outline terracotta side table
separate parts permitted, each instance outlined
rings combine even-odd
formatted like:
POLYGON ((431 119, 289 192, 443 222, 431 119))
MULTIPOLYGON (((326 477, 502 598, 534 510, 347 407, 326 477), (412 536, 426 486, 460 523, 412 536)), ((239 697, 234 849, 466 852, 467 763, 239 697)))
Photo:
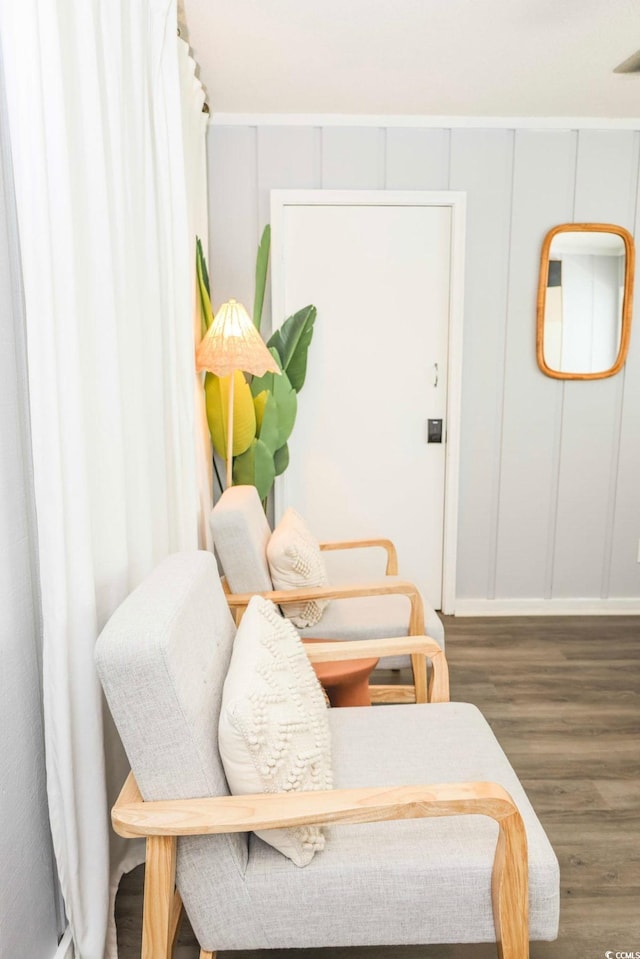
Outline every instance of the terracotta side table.
MULTIPOLYGON (((332 706, 338 707, 353 706, 370 706, 371 702, 368 682, 370 674, 378 662, 377 658, 360 659, 312 664, 315 672, 327 695, 332 706)), ((313 643, 339 641, 316 638, 304 640, 304 644, 313 643)))

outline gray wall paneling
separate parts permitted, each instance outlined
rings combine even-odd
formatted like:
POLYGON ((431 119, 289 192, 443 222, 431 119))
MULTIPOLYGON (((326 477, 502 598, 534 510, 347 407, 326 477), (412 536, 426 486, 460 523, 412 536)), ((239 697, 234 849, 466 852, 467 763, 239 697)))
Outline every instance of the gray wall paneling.
POLYGON ((250 313, 253 306, 255 261, 258 238, 258 201, 256 129, 251 127, 222 127, 210 126, 208 132, 207 154, 208 158, 210 275, 212 299, 214 310, 232 297, 243 303, 250 313))
MULTIPOLYGON (((305 127, 264 127, 257 130, 258 219, 258 234, 255 247, 265 225, 270 222, 270 190, 275 189, 308 189, 319 188, 321 184, 321 132, 319 128, 305 127)), ((263 333, 267 337, 272 329, 271 306, 271 287, 269 278, 265 298, 263 316, 263 333)), ((279 322, 286 318, 281 316, 279 322)))
POLYGON ((558 450, 558 422, 562 384, 541 374, 535 360, 535 308, 540 250, 543 238, 551 225, 571 219, 575 157, 575 134, 568 132, 517 131, 515 141, 511 250, 509 265, 508 319, 505 356, 505 375, 497 540, 495 596, 509 598, 544 597, 549 591, 549 544, 553 538, 558 450))
POLYGON ((449 188, 449 160, 451 131, 446 130, 411 128, 389 128, 386 132, 386 155, 385 184, 386 189, 409 190, 445 190, 449 188))
POLYGON ((565 383, 542 376, 535 361, 535 306, 540 248, 544 235, 553 225, 573 220, 613 221, 632 228, 638 220, 639 132, 630 131, 510 130, 343 127, 304 127, 212 127, 210 132, 211 250, 215 301, 235 295, 252 302, 255 253, 260 231, 268 216, 268 193, 271 188, 454 189, 468 193, 458 568, 457 596, 468 599, 508 599, 640 597, 640 566, 636 561, 640 531, 640 332, 636 318, 626 370, 614 379, 589 383, 565 383))
POLYGON ((458 582, 469 596, 492 596, 494 587, 499 476, 499 459, 495 452, 500 449, 501 417, 504 380, 504 356, 507 314, 507 272, 504 268, 509 256, 513 153, 513 132, 504 130, 453 130, 451 145, 450 189, 467 191, 467 248, 475 254, 466 258, 462 402, 458 574, 458 582))
MULTIPOLYGON (((620 423, 619 451, 616 474, 616 492, 614 508, 608 590, 610 596, 640 596, 640 566, 637 562, 640 532, 640 326, 638 318, 640 307, 640 283, 636 274, 636 288, 634 308, 634 323, 628 357, 623 373, 622 413, 620 423)), ((635 229, 640 229, 640 184, 636 173, 635 229)))
POLYGON ((375 128, 325 127, 322 132, 322 188, 327 189, 380 189, 384 187, 385 173, 385 131, 375 128))
MULTIPOLYGON (((611 533, 616 485, 623 377, 617 376, 596 381, 566 381, 563 391, 563 440, 558 481, 558 499, 553 588, 555 597, 607 596, 611 552, 611 533)), ((578 135, 575 199, 572 219, 578 222, 612 222, 633 229, 638 164, 636 134, 630 131, 581 131, 578 135)))

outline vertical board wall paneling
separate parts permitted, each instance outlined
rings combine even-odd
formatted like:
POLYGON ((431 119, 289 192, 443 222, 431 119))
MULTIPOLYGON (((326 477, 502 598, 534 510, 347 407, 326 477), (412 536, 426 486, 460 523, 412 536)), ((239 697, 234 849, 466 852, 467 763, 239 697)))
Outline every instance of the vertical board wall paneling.
POLYGON ((256 248, 271 188, 458 189, 466 192, 468 201, 458 579, 458 596, 468 599, 640 597, 640 564, 636 563, 640 533, 640 319, 635 319, 627 365, 621 375, 599 384, 562 383, 543 376, 535 362, 535 304, 540 248, 544 234, 554 224, 574 220, 601 220, 633 227, 633 214, 640 225, 638 191, 638 131, 538 131, 340 127, 313 128, 311 118, 308 128, 211 127, 209 133, 210 239, 214 306, 233 295, 252 305, 256 248), (511 169, 504 143, 515 138, 511 169))
POLYGON ((447 130, 408 128, 388 128, 386 135, 386 163, 385 188, 403 190, 445 190, 449 188, 449 157, 451 132, 447 130))
MULTIPOLYGON (((640 566, 638 562, 640 531, 640 497, 639 493, 640 463, 640 315, 640 278, 637 272, 639 264, 636 260, 636 278, 631 340, 626 364, 622 373, 623 378, 619 449, 616 473, 616 490, 612 528, 612 542, 609 583, 609 595, 615 597, 640 597, 640 566)), ((640 162, 635 177, 636 192, 635 229, 640 231, 640 162)))
POLYGON ((232 297, 243 303, 251 314, 253 303, 255 259, 257 244, 257 208, 256 129, 249 127, 220 127, 210 125, 208 131, 207 154, 208 159, 210 274, 212 301, 214 310, 232 297))
POLYGON ((450 189, 467 191, 467 240, 462 399, 458 564, 457 569, 457 596, 462 597, 491 596, 495 578, 495 550, 505 343, 507 315, 507 295, 513 164, 514 132, 503 130, 453 130, 451 136, 450 189))
MULTIPOLYGON (((553 597, 600 597, 608 586, 611 549, 611 531, 615 494, 623 378, 618 376, 594 381, 567 381, 564 388, 563 431, 558 487, 558 502, 553 583, 553 597)), ((574 222, 612 222, 633 229, 636 197, 637 157, 636 133, 630 131, 581 131, 578 135, 574 222)))
MULTIPOLYGON (((319 128, 307 127, 258 127, 257 158, 258 198, 258 235, 256 239, 256 249, 264 227, 270 220, 270 190, 277 189, 319 188, 321 184, 321 132, 319 128)), ((262 332, 266 340, 272 331, 271 300, 271 286, 269 278, 265 295, 262 332)), ((276 326, 285 318, 281 317, 276 321, 276 326)), ((300 307, 307 305, 301 302, 300 307)))
POLYGON ((509 269, 508 315, 505 357, 505 374, 497 546, 495 596, 503 598, 543 597, 548 589, 549 540, 552 535, 555 513, 555 492, 558 456, 558 422, 561 382, 544 376, 538 368, 535 355, 535 309, 540 251, 544 235, 554 224, 570 220, 573 200, 576 136, 568 131, 517 131, 515 137, 513 201, 509 269))
POLYGON ((326 189, 383 189, 385 180, 385 131, 377 128, 325 127, 322 131, 322 187, 326 189))

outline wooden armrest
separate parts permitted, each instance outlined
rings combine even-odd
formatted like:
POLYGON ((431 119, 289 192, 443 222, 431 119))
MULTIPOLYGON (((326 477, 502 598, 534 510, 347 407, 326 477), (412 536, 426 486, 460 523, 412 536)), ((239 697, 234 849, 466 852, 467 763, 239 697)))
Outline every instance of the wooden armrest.
POLYGON ((312 600, 327 599, 331 600, 390 595, 405 595, 409 599, 411 610, 409 624, 409 635, 424 635, 424 611, 422 598, 416 586, 408 581, 396 579, 389 581, 383 579, 367 583, 339 584, 317 587, 308 587, 286 590, 275 590, 257 593, 228 594, 226 598, 231 608, 245 608, 253 595, 259 595, 279 605, 291 602, 302 602, 312 600))
POLYGON ((405 595, 410 598, 419 594, 416 586, 408 581, 396 580, 389 582, 382 580, 345 584, 336 584, 314 587, 302 587, 284 590, 274 590, 257 593, 227 594, 227 601, 231 607, 247 606, 253 595, 259 595, 277 604, 322 599, 345 599, 372 596, 391 595, 405 595))
POLYGON ((322 643, 315 639, 311 644, 303 639, 303 644, 311 662, 322 663, 400 655, 408 655, 414 653, 421 653, 431 657, 444 654, 441 647, 433 640, 425 636, 406 636, 390 638, 354 640, 328 640, 322 643))
POLYGON ((337 790, 141 803, 135 778, 130 774, 112 811, 114 830, 124 837, 146 836, 147 845, 143 929, 143 955, 170 955, 182 905, 175 890, 176 836, 250 831, 313 823, 353 823, 464 815, 485 815, 497 821, 499 830, 492 872, 491 893, 498 950, 501 956, 523 959, 528 955, 528 858, 526 833, 522 819, 510 795, 498 784, 478 782, 474 783, 337 790))
POLYGON ((111 812, 114 831, 126 838, 145 836, 189 836, 241 832, 310 824, 350 824, 380 821, 461 815, 486 815, 498 822, 519 816, 517 808, 508 793, 499 784, 482 782, 436 785, 419 785, 328 790, 146 802, 132 798, 137 787, 131 773, 111 812))
MULTIPOLYGON (((350 641, 332 641, 307 643, 303 641, 309 660, 313 663, 332 662, 399 655, 416 655, 431 659, 432 676, 428 686, 427 698, 429 702, 449 702, 449 673, 447 661, 442 649, 432 638, 425 636, 406 636, 383 639, 370 639, 350 641)), ((421 669, 424 664, 416 662, 417 669, 421 669)))
POLYGON ((395 546, 391 540, 383 538, 370 539, 347 541, 329 542, 319 543, 321 551, 327 551, 368 548, 383 548, 387 554, 387 562, 385 571, 386 575, 397 575, 398 566, 397 553, 395 546))

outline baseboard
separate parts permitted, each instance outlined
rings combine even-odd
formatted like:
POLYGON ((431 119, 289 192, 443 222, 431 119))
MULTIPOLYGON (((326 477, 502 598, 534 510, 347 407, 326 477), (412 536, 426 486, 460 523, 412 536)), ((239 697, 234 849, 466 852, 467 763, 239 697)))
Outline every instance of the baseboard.
POLYGON ((75 953, 70 928, 68 925, 55 953, 53 959, 74 959, 75 953))
POLYGON ((640 598, 616 598, 600 599, 588 598, 568 599, 559 598, 555 599, 456 599, 455 616, 462 617, 513 616, 575 616, 586 615, 597 616, 626 615, 640 615, 640 598))

